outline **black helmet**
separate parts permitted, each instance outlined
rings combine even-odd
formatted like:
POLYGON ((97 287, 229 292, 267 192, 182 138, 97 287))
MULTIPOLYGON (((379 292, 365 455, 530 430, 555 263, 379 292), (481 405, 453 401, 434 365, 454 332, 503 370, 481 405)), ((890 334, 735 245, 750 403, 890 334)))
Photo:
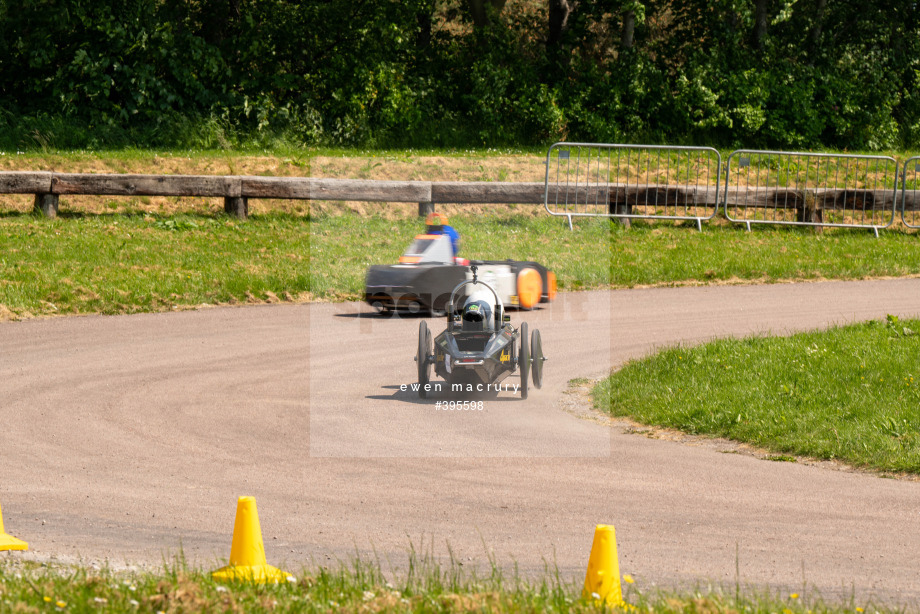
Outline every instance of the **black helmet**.
POLYGON ((491 307, 488 302, 480 300, 470 302, 463 307, 462 317, 463 323, 461 328, 465 331, 481 331, 491 329, 492 311, 491 307))

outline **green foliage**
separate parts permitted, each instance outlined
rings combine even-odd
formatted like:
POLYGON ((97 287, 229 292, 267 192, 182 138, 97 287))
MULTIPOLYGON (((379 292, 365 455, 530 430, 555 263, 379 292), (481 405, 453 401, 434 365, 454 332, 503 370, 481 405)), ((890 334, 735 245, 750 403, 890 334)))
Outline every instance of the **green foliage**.
POLYGON ((758 39, 754 0, 601 0, 576 5, 558 42, 548 43, 548 0, 531 0, 499 13, 491 9, 486 20, 473 27, 468 3, 451 0, 356 2, 349 0, 200 0, 145 0, 85 2, 81 0, 0 0, 0 149, 155 146, 234 147, 244 143, 335 144, 385 146, 543 145, 555 140, 692 143, 723 146, 860 149, 905 148, 920 145, 920 4, 883 0, 868 12, 857 3, 768 2, 767 28, 758 39), (631 45, 620 38, 628 15, 634 16, 635 30, 631 45))

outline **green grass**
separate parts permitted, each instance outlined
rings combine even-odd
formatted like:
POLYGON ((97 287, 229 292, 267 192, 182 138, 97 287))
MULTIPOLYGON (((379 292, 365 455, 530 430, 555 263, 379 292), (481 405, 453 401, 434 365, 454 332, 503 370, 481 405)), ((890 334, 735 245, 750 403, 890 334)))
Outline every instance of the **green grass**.
MULTIPOLYGON (((228 217, 186 214, 163 217, 147 214, 66 215, 51 221, 23 213, 0 217, 0 306, 19 317, 76 313, 127 313, 162 310, 207 304, 319 299, 334 300, 362 298, 365 271, 371 263, 394 263, 422 227, 418 219, 391 220, 378 216, 328 216, 313 220, 305 216, 272 213, 241 222, 228 217)), ((604 223, 587 223, 578 236, 563 231, 562 225, 543 218, 500 216, 480 221, 459 218, 454 222, 464 235, 463 253, 498 259, 533 256, 557 269, 561 288, 605 287, 609 261, 604 223), (561 254, 552 249, 547 233, 562 245, 568 245, 572 253, 561 254), (531 243, 542 247, 532 252, 531 243)))
POLYGON ((718 340, 696 347, 673 347, 647 358, 631 361, 594 388, 595 404, 616 416, 628 416, 643 423, 679 429, 691 433, 718 436, 754 444, 777 454, 774 460, 788 460, 787 454, 842 460, 855 466, 893 472, 920 474, 920 321, 901 321, 891 315, 885 322, 875 321, 785 337, 758 337, 718 340))
POLYGON ((505 577, 493 563, 490 574, 480 578, 453 562, 445 569, 426 557, 413 556, 407 571, 385 574, 379 565, 360 561, 334 569, 301 570, 285 584, 269 585, 215 582, 209 574, 176 561, 160 571, 127 573, 51 564, 37 564, 9 558, 0 561, 0 612, 47 612, 178 613, 272 611, 285 612, 522 612, 591 612, 614 611, 727 614, 752 613, 812 614, 902 610, 847 599, 827 602, 812 594, 753 592, 748 590, 711 588, 673 592, 645 590, 624 582, 624 596, 631 608, 612 610, 582 599, 579 579, 562 580, 558 572, 547 571, 537 578, 505 577))
MULTIPOLYGON (((508 214, 479 216, 451 216, 450 220, 461 236, 461 254, 469 258, 490 259, 533 259, 556 270, 560 290, 573 290, 608 286, 610 246, 607 221, 594 220, 583 223, 576 234, 569 232, 562 222, 544 217, 533 218, 508 214)), ((361 218, 348 215, 323 217, 313 221, 311 287, 316 296, 326 298, 357 298, 363 296, 364 277, 369 264, 394 264, 414 237, 423 230, 423 224, 417 219, 391 220, 377 216, 361 218)))
POLYGON ((296 217, 276 215, 245 224, 226 217, 184 215, 171 217, 115 214, 65 217, 51 221, 27 215, 11 215, 0 220, 0 303, 15 314, 118 313, 172 309, 177 306, 271 300, 292 299, 307 288, 309 275, 308 246, 309 226, 296 217))
POLYGON ((870 232, 850 230, 830 230, 820 233, 804 228, 756 228, 749 233, 741 225, 705 227, 701 234, 686 227, 677 228, 666 224, 651 225, 639 223, 627 230, 617 226, 612 239, 611 283, 619 287, 677 283, 689 281, 718 281, 741 280, 771 282, 785 280, 852 279, 920 274, 920 242, 916 235, 897 231, 882 232, 877 240, 870 232))
MULTIPOLYGON (((23 213, 0 214, 0 310, 18 317, 75 313, 129 313, 225 303, 361 299, 365 272, 370 264, 394 263, 423 225, 416 217, 398 218, 350 213, 314 216, 277 212, 255 215, 245 223, 225 216, 187 213, 165 216, 129 210, 125 213, 66 213, 54 221, 23 213)), ((487 259, 534 259, 557 271, 560 290, 743 281, 770 282, 783 280, 850 279, 920 274, 920 243, 916 235, 891 230, 876 238, 870 233, 847 230, 818 233, 804 229, 760 228, 750 233, 732 226, 705 227, 702 233, 689 226, 635 223, 630 230, 602 219, 579 219, 572 233, 561 219, 500 210, 496 213, 453 215, 450 222, 461 232, 463 256, 487 259)))

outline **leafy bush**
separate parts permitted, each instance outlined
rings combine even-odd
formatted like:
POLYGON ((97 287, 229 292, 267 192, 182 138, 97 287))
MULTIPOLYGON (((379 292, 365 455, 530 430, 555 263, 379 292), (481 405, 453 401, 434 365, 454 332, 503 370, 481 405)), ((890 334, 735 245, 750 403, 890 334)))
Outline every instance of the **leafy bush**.
POLYGON ((376 146, 538 145, 564 138, 591 141, 636 141, 797 148, 882 149, 920 145, 920 9, 917 4, 886 1, 880 11, 866 11, 852 3, 768 3, 764 29, 758 30, 754 4, 737 2, 601 0, 577 5, 556 37, 548 38, 549 9, 560 0, 525 0, 473 17, 469 7, 490 0, 417 0, 373 2, 342 0, 199 0, 104 0, 90 4, 75 0, 0 1, 0 145, 3 149, 142 146, 236 147, 246 143, 342 144, 376 146), (633 37, 627 36, 627 22, 635 25, 633 37))

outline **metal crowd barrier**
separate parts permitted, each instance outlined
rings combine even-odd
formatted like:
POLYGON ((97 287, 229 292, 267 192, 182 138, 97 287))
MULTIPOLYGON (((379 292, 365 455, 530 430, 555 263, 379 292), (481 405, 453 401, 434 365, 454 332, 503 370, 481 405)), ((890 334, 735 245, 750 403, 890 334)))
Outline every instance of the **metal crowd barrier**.
POLYGON ((551 146, 546 157, 545 208, 550 215, 567 217, 571 229, 573 217, 600 216, 623 219, 639 218, 695 221, 700 231, 702 222, 715 216, 719 210, 721 155, 714 148, 702 147, 573 143, 561 142, 551 146))
POLYGON ((901 196, 899 205, 901 212, 902 223, 909 228, 920 228, 920 156, 916 156, 906 160, 901 175, 901 196))
POLYGON ((736 150, 727 157, 724 205, 726 217, 731 221, 750 225, 756 223, 834 227, 867 228, 878 234, 878 230, 889 226, 894 222, 897 206, 898 164, 892 157, 882 156, 744 150, 736 150))

